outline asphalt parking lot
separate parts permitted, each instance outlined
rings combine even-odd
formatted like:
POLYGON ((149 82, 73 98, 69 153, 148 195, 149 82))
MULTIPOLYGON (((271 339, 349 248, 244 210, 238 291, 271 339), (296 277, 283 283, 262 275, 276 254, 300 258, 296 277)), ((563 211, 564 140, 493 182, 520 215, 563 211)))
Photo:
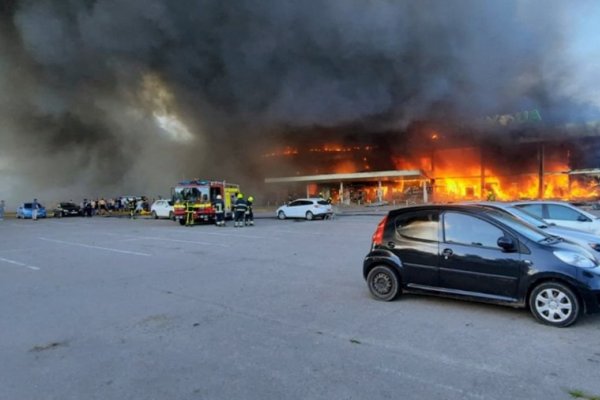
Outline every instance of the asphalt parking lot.
POLYGON ((0 223, 0 399, 14 400, 51 399, 464 399, 568 399, 576 395, 600 396, 600 316, 585 316, 572 328, 556 329, 537 324, 527 311, 410 294, 393 303, 372 301, 362 276, 362 262, 380 215, 344 215, 330 221, 294 222, 261 217, 255 227, 242 228, 205 226, 185 227, 167 220, 103 218, 69 218, 34 221, 6 220, 0 223))

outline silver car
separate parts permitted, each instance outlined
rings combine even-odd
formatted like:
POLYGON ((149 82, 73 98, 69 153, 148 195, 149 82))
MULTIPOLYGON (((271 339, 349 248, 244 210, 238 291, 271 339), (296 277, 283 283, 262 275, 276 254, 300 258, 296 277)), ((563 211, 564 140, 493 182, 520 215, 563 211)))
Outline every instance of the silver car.
POLYGON ((529 213, 524 209, 516 206, 511 203, 489 202, 476 203, 483 207, 504 211, 542 230, 551 235, 560 237, 574 243, 578 244, 587 249, 592 249, 596 255, 596 258, 600 259, 600 236, 584 231, 567 227, 555 225, 544 220, 534 215, 529 213))

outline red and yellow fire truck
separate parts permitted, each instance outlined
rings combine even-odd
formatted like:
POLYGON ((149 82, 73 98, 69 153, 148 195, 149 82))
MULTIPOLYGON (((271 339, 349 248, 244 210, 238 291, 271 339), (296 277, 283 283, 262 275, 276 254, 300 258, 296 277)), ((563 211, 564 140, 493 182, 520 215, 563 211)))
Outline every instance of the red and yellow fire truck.
POLYGON ((215 218, 215 210, 213 205, 217 195, 221 195, 225 205, 225 219, 232 219, 232 207, 235 201, 235 196, 240 190, 239 185, 230 183, 224 181, 204 180, 197 179, 195 180, 188 180, 179 182, 172 190, 172 196, 174 204, 174 212, 175 218, 181 225, 185 225, 186 221, 188 208, 192 211, 192 219, 194 223, 199 222, 214 222, 215 218))

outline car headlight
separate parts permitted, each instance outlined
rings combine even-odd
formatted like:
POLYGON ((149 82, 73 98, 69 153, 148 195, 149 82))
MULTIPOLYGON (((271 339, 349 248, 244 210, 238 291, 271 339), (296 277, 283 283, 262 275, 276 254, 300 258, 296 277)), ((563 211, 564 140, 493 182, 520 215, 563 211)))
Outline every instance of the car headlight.
POLYGON ((591 248, 596 251, 600 252, 600 243, 588 243, 591 248))
POLYGON ((554 251, 554 255, 559 259, 567 264, 579 267, 586 268, 592 268, 596 267, 596 263, 585 256, 575 252, 567 251, 554 251))

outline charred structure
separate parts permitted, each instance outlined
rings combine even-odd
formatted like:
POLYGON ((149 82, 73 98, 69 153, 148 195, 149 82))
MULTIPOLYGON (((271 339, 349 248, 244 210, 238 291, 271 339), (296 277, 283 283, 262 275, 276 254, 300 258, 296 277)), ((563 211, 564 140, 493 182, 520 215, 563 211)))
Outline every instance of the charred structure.
MULTIPOLYGON (((421 176, 367 180, 349 179, 342 190, 333 176, 330 182, 311 182, 307 179, 307 188, 299 184, 286 187, 296 194, 319 195, 326 194, 336 200, 350 202, 367 202, 385 201, 394 203, 432 201, 543 199, 583 200, 597 200, 599 195, 600 160, 598 156, 600 138, 597 124, 549 126, 541 123, 513 124, 509 126, 444 124, 438 123, 413 123, 405 131, 361 132, 349 127, 334 129, 316 128, 312 131, 288 136, 287 145, 262 154, 271 171, 277 171, 279 176, 311 176, 323 174, 342 174, 387 171, 418 170, 421 176), (294 141, 294 137, 302 137, 303 141, 294 141)), ((275 196, 281 197, 281 193, 274 189, 275 196)))

